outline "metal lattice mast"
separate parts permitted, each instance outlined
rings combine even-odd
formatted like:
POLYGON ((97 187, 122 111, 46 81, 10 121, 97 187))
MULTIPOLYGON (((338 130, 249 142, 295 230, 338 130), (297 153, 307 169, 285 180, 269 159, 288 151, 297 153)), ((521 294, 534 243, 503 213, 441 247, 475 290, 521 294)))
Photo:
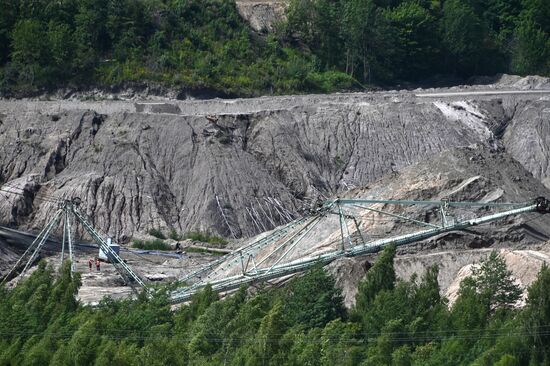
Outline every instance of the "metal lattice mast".
POLYGON ((68 211, 66 207, 65 211, 66 229, 66 233, 68 241, 69 256, 71 263, 71 271, 74 272, 76 268, 76 264, 74 258, 73 243, 71 233, 71 227, 70 214, 69 209, 68 211))
POLYGON ((42 238, 46 233, 48 229, 58 218, 62 213, 62 209, 59 209, 54 215, 52 219, 41 231, 34 240, 29 246, 4 278, 1 284, 2 285, 11 278, 11 277, 17 270, 23 262, 35 247, 41 243, 42 243, 42 238))
POLYGON ((34 262, 40 251, 46 242, 49 236, 53 230, 57 225, 62 215, 62 210, 59 210, 54 217, 54 219, 50 222, 45 231, 34 251, 30 257, 22 271, 21 275, 23 275, 34 262))
POLYGON ((80 203, 80 199, 75 199, 71 201, 66 201, 59 207, 51 221, 46 225, 27 249, 7 275, 3 279, 2 284, 4 284, 15 272, 29 255, 30 256, 21 273, 23 275, 34 262, 38 254, 43 247, 52 232, 59 223, 62 217, 64 217, 61 261, 63 262, 65 255, 65 245, 67 244, 69 252, 69 257, 71 261, 71 271, 75 272, 74 249, 73 247, 71 217, 73 214, 99 246, 102 251, 107 254, 114 267, 123 279, 135 290, 136 284, 151 295, 151 290, 147 287, 145 283, 106 242, 87 220, 77 207, 80 203))
POLYGON ((61 265, 63 265, 64 260, 66 235, 66 227, 67 223, 66 218, 66 211, 65 213, 65 219, 63 222, 63 232, 62 239, 61 258, 61 265))
POLYGON ((77 207, 76 203, 70 202, 67 205, 67 209, 71 211, 82 225, 83 227, 97 243, 102 251, 107 254, 107 257, 111 260, 113 265, 121 277, 129 279, 128 283, 134 288, 132 281, 144 289, 147 293, 151 293, 151 292, 144 282, 122 259, 108 244, 93 227, 87 220, 77 207))

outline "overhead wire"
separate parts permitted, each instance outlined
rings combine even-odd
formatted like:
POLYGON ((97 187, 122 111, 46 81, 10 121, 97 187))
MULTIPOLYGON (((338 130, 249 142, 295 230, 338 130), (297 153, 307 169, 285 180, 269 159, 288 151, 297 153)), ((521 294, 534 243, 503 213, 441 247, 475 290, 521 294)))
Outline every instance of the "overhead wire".
MULTIPOLYGON (((29 191, 23 188, 15 186, 6 183, 1 186, 0 187, 0 192, 13 194, 16 195, 25 196, 29 191), (5 189, 8 188, 10 189, 5 189)), ((57 203, 61 201, 61 199, 57 197, 49 195, 41 194, 40 193, 34 195, 34 199, 36 199, 46 201, 52 203, 57 203)))
MULTIPOLYGON (((550 327, 546 326, 530 327, 521 331, 513 331, 500 329, 495 331, 483 329, 475 330, 433 331, 417 332, 410 334, 403 332, 386 332, 356 333, 354 337, 324 337, 314 338, 305 333, 300 337, 300 341, 313 344, 329 342, 346 343, 368 343, 377 341, 377 337, 384 336, 386 340, 396 342, 406 342, 458 340, 495 339, 508 336, 518 337, 535 336, 550 336, 550 327)), ((158 330, 108 329, 102 334, 95 335, 105 339, 146 341, 164 339, 168 337, 173 340, 191 341, 194 337, 173 331, 158 330)), ((279 342, 285 333, 273 334, 268 337, 204 337, 201 338, 214 343, 235 342, 245 343, 268 342, 279 342)), ((77 332, 68 331, 64 332, 12 331, 0 331, 0 335, 11 336, 32 336, 45 334, 49 337, 62 338, 71 338, 77 332)))
MULTIPOLYGON (((18 191, 10 190, 2 188, 0 188, 0 192, 7 194, 11 194, 20 196, 24 197, 28 196, 27 195, 26 191, 22 190, 18 191)), ((58 201, 50 199, 45 197, 39 196, 35 196, 34 199, 46 201, 46 202, 57 203, 58 201)), ((15 189, 11 187, 10 187, 8 188, 15 189)))

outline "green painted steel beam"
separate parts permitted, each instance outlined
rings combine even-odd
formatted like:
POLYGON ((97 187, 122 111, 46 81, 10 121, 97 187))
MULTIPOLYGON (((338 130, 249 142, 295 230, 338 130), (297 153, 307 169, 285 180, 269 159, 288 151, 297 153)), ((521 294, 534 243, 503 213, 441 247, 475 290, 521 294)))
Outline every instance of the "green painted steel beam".
MULTIPOLYGON (((214 291, 225 292, 236 289, 243 285, 282 277, 305 270, 318 263, 327 264, 339 258, 346 257, 352 257, 376 252, 389 245, 399 246, 426 239, 439 234, 487 223, 510 216, 529 212, 550 213, 550 202, 543 198, 538 198, 528 204, 508 204, 513 207, 521 207, 497 213, 459 222, 445 227, 438 227, 370 242, 355 246, 344 251, 338 250, 323 253, 316 256, 302 258, 291 262, 252 271, 245 275, 239 275, 231 276, 209 282, 214 291)), ((187 301, 206 284, 202 284, 198 286, 177 289, 171 293, 171 302, 176 303, 187 301)), ((347 200, 351 203, 363 203, 368 200, 347 200)), ((439 201, 427 201, 431 204, 439 201)), ((425 201, 404 201, 408 202, 421 202, 425 201)), ((389 201, 378 200, 385 202, 389 201)))
POLYGON ((339 203, 344 205, 353 204, 384 204, 407 205, 419 205, 430 206, 432 205, 437 206, 446 205, 450 207, 503 207, 507 208, 528 206, 532 202, 520 203, 494 203, 472 202, 463 201, 459 202, 449 201, 428 201, 406 200, 393 200, 371 199, 339 199, 329 202, 339 203))

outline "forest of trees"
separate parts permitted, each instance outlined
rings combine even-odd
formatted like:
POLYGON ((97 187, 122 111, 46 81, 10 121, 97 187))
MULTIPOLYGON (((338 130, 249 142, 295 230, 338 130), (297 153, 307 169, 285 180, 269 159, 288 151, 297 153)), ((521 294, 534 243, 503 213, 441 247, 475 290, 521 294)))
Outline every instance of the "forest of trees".
POLYGON ((340 70, 363 82, 380 82, 413 81, 431 77, 435 74, 452 75, 466 77, 476 75, 491 75, 505 72, 519 74, 550 74, 550 3, 545 0, 292 0, 287 23, 283 30, 287 34, 293 34, 303 41, 326 69, 340 70))
POLYGON ((322 73, 315 63, 315 57, 290 47, 283 46, 273 37, 261 37, 254 35, 240 17, 233 0, 0 0, 0 91, 13 94, 64 86, 108 86, 131 82, 143 83, 148 82, 194 90, 209 90, 227 95, 256 95, 262 93, 288 93, 306 90, 329 91, 353 86, 353 79, 344 73, 334 72, 322 73))
POLYGON ((254 34, 239 17, 233 0, 0 0, 0 93, 15 95, 67 86, 115 86, 130 82, 151 83, 194 90, 210 90, 221 94, 245 96, 313 91, 324 92, 365 87, 369 84, 387 85, 424 80, 440 75, 465 78, 475 75, 490 75, 502 72, 521 74, 550 74, 550 5, 544 0, 289 0, 288 19, 277 27, 277 31, 268 36, 254 34))
POLYGON ((280 288, 242 289, 222 301, 209 287, 197 294, 190 303, 172 312, 165 293, 161 292, 149 299, 144 295, 135 300, 119 300, 105 299, 95 308, 84 306, 74 299, 80 284, 78 275, 71 277, 68 262, 57 275, 42 262, 29 278, 12 290, 0 289, 0 365, 295 365, 424 365, 495 365, 502 366, 525 365, 550 365, 550 268, 542 267, 535 282, 529 288, 525 308, 514 307, 521 294, 503 260, 494 252, 461 284, 458 298, 451 307, 440 295, 436 267, 429 269, 423 278, 414 278, 407 282, 396 279, 393 267, 395 247, 388 247, 381 254, 360 284, 354 309, 346 310, 332 278, 322 267, 316 267, 280 288))

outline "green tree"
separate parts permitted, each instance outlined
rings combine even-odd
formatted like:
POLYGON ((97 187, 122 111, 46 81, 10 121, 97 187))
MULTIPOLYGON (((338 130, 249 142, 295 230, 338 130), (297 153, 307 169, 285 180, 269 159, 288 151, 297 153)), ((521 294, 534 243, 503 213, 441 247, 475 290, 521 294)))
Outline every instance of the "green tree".
POLYGON ((422 280, 415 290, 414 299, 414 305, 417 313, 421 314, 429 312, 444 303, 444 299, 441 299, 438 279, 439 269, 437 265, 429 267, 423 275, 422 280))
POLYGON ((396 52, 393 61, 396 76, 405 80, 413 80, 426 77, 438 67, 439 55, 439 45, 440 41, 437 37, 437 23, 436 19, 429 10, 421 6, 420 2, 407 1, 402 3, 395 8, 384 12, 385 17, 387 18, 395 32, 396 38, 396 52))
POLYGON ((47 63, 50 56, 46 33, 44 25, 40 21, 32 19, 18 21, 13 30, 11 35, 12 41, 11 45, 13 50, 12 55, 12 61, 18 66, 21 79, 26 83, 33 85, 39 82, 42 76, 43 68, 47 63))
POLYGON ((56 345, 55 338, 48 336, 46 331, 45 334, 39 334, 39 338, 38 342, 33 345, 28 351, 24 353, 24 360, 23 365, 44 365, 49 364, 55 351, 57 347, 56 345))
POLYGON ((482 12, 482 16, 486 21, 492 32, 496 34, 499 39, 500 45, 502 47, 506 47, 511 38, 522 7, 522 0, 488 0, 486 1, 478 1, 477 3, 482 12))
POLYGON ((460 283, 459 295, 452 308, 451 317, 455 329, 464 330, 468 329, 473 331, 481 329, 486 325, 489 315, 489 303, 479 295, 476 289, 476 284, 472 277, 467 277, 460 283))
POLYGON ((532 345, 532 355, 535 361, 541 362, 544 360, 550 360, 550 335, 545 331, 550 323, 550 293, 547 288, 550 288, 550 268, 545 264, 541 268, 537 277, 536 281, 532 283, 528 290, 527 304, 523 314, 526 334, 528 335, 530 344, 532 345))
POLYGON ((342 37, 345 41, 345 71, 352 76, 366 82, 382 81, 391 80, 393 76, 388 60, 394 56, 395 50, 393 29, 389 25, 381 9, 376 6, 374 0, 350 0, 343 3, 341 10, 343 16, 342 37))
POLYGON ((321 266, 316 266, 305 273, 304 275, 293 280, 286 288, 284 299, 284 312, 288 319, 289 324, 300 324, 306 327, 322 327, 330 321, 345 315, 343 303, 343 298, 339 290, 335 286, 335 282, 331 275, 326 272, 321 266))
POLYGON ((286 323, 283 311, 283 302, 277 301, 267 315, 262 319, 257 337, 258 345, 257 351, 260 359, 269 360, 279 351, 280 345, 280 340, 288 327, 286 323))
POLYGON ((313 328, 308 331, 301 330, 299 326, 296 326, 289 329, 285 334, 284 344, 288 344, 288 339, 292 340, 292 344, 288 346, 287 356, 288 358, 287 365, 298 366, 315 366, 321 364, 321 335, 322 329, 318 328, 313 328))
POLYGON ((72 36, 72 30, 68 24, 51 21, 48 24, 47 36, 51 57, 48 63, 56 69, 56 75, 55 76, 61 80, 72 76, 72 60, 74 56, 74 52, 73 51, 75 47, 72 36))
POLYGON ((550 72, 550 40, 549 33, 545 33, 538 24, 534 22, 531 18, 526 18, 519 22, 514 34, 514 38, 512 60, 512 70, 516 73, 525 75, 527 74, 546 73, 550 72))
POLYGON ((505 354, 495 364, 494 362, 494 366, 519 366, 520 364, 517 358, 512 355, 509 354, 505 354))
POLYGON ((0 365, 4 366, 8 366, 15 365, 22 363, 23 355, 21 352, 22 348, 22 342, 21 338, 17 337, 12 339, 8 347, 4 347, 0 349, 0 365))
POLYGON ((521 19, 530 19, 538 25, 543 32, 550 35, 550 9, 546 0, 522 0, 523 10, 522 8, 521 19))
MULTIPOLYGON (((459 295, 452 309, 451 314, 452 329, 457 331, 457 338, 444 342, 440 355, 455 360, 466 359, 473 362, 484 349, 489 349, 493 348, 493 342, 487 344, 488 342, 477 348, 472 348, 486 331, 490 334, 508 326, 511 332, 518 327, 513 324, 509 324, 505 321, 514 313, 508 309, 519 299, 521 291, 512 278, 511 272, 507 270, 504 259, 494 250, 484 262, 478 268, 473 270, 472 276, 465 278, 460 285, 459 295), (468 332, 469 337, 459 337, 464 332, 468 332)), ((480 358, 490 360, 489 364, 497 362, 496 356, 502 356, 503 353, 493 351, 480 358)), ((512 347, 505 348, 499 346, 494 350, 501 349, 509 352, 512 347)), ((505 342, 500 344, 510 346, 511 342, 505 342)))
POLYGON ((384 290, 392 290, 394 287, 396 278, 394 268, 393 266, 396 248, 393 244, 384 248, 384 249, 373 266, 368 271, 364 279, 359 283, 354 312, 359 317, 367 311, 378 293, 384 290))
MULTIPOLYGON (((180 342, 167 336, 160 336, 154 338, 146 343, 140 351, 140 363, 152 366, 177 365, 186 365, 188 360, 186 345, 185 343, 179 344, 180 342)), ((179 336, 175 336, 172 338, 176 338, 179 336)))
POLYGON ((4 301, 4 308, 8 311, 0 313, 0 331, 4 331, 8 334, 15 330, 21 332, 24 341, 31 334, 40 333, 46 328, 49 317, 49 314, 45 313, 44 304, 48 301, 48 297, 53 283, 53 274, 51 268, 47 267, 45 261, 41 261, 36 269, 29 278, 21 282, 16 288, 11 291, 4 301))
MULTIPOLYGON (((384 365, 390 365, 395 352, 398 348, 400 343, 403 343, 399 340, 406 338, 406 331, 403 320, 399 319, 393 319, 386 322, 386 323, 381 330, 380 334, 376 339, 373 347, 369 348, 367 358, 364 364, 365 366, 384 365)), ((395 354, 395 361, 402 361, 402 355, 399 355, 402 351, 395 354)))
POLYGON ((341 2, 336 0, 292 0, 289 6, 286 25, 284 23, 284 28, 285 36, 290 38, 297 37, 309 47, 311 51, 317 55, 323 64, 323 69, 328 69, 341 66, 343 64, 340 54, 343 44, 340 31, 340 10, 341 2))
POLYGON ((219 299, 218 295, 213 291, 211 286, 207 286, 199 292, 193 295, 192 299, 190 304, 181 308, 175 315, 176 331, 183 332, 187 330, 191 323, 206 311, 210 305, 219 299))
POLYGON ((99 348, 100 349, 94 363, 95 366, 106 366, 111 365, 115 357, 118 346, 113 340, 108 340, 103 342, 99 348))
POLYGON ((10 46, 11 36, 11 31, 18 18, 18 2, 9 0, 0 0, 0 7, 2 10, 0 13, 0 66, 7 62, 12 51, 10 46))
POLYGON ((324 328, 321 338, 321 360, 320 364, 328 366, 337 364, 342 366, 349 365, 357 365, 363 357, 365 346, 361 338, 361 329, 360 325, 352 323, 344 322, 340 319, 336 319, 327 324, 324 328))
POLYGON ((399 347, 393 351, 392 356, 392 360, 391 365, 394 366, 410 366, 411 364, 411 349, 408 345, 404 345, 404 346, 399 347))
POLYGON ((447 51, 447 64, 452 68, 451 70, 462 75, 473 75, 485 72, 494 72, 494 60, 490 65, 492 69, 487 68, 485 63, 483 62, 485 57, 490 57, 494 55, 495 47, 486 27, 484 21, 476 11, 471 1, 453 0, 446 0, 443 6, 443 15, 441 21, 443 33, 443 43, 447 51))
POLYGON ((496 251, 492 251, 488 258, 482 262, 479 267, 473 269, 472 274, 477 292, 487 301, 491 309, 511 307, 518 301, 521 296, 522 292, 521 288, 516 284, 511 271, 508 270, 504 259, 496 251))
POLYGON ((86 364, 93 364, 97 356, 100 344, 100 338, 97 336, 98 330, 101 326, 97 324, 95 319, 91 319, 84 322, 73 335, 67 345, 67 352, 70 356, 70 360, 71 364, 85 365, 86 364))
POLYGON ((70 356, 67 350, 67 346, 65 344, 61 344, 52 356, 52 358, 50 362, 50 365, 55 366, 70 366, 71 364, 70 356))
POLYGON ((76 45, 75 54, 73 61, 73 67, 78 70, 84 78, 88 78, 91 71, 98 63, 101 55, 105 53, 110 47, 110 39, 106 28, 107 12, 108 7, 106 0, 79 0, 78 12, 74 15, 75 22, 74 41, 76 45))
MULTIPOLYGON (((450 322, 447 300, 445 297, 441 297, 438 279, 439 270, 437 266, 432 266, 427 269, 418 285, 415 284, 412 288, 412 292, 409 302, 414 311, 407 327, 412 337, 423 337, 426 332, 435 332, 446 331, 450 322)), ((412 281, 416 280, 413 277, 412 281)))
POLYGON ((78 304, 76 297, 81 284, 80 274, 71 272, 71 261, 65 261, 59 270, 59 275, 50 291, 48 300, 45 305, 45 313, 50 319, 54 319, 58 316, 73 313, 77 310, 78 304))

